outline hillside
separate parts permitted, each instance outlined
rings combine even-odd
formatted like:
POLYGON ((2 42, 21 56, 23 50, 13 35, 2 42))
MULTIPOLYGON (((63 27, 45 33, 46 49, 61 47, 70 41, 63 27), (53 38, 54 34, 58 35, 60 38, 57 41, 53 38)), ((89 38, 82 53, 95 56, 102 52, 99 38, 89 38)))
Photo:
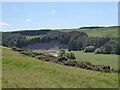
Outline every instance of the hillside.
POLYGON ((74 31, 81 31, 87 33, 89 37, 118 37, 118 35, 119 31, 118 33, 118 27, 116 26, 112 26, 114 27, 108 27, 96 28, 90 29, 90 26, 89 28, 85 28, 73 29, 62 29, 58 31, 61 31, 65 32, 74 31))
POLYGON ((117 87, 118 76, 117 74, 109 73, 103 73, 92 71, 81 69, 73 67, 69 67, 52 63, 48 62, 40 61, 36 59, 20 54, 17 52, 13 51, 10 49, 3 48, 3 60, 2 58, 3 66, 3 77, 2 82, 3 88, 21 88, 25 87, 30 88, 51 88, 88 88, 113 88, 117 87))
POLYGON ((2 35, 3 42, 2 43, 3 46, 15 46, 20 48, 36 50, 39 49, 46 49, 44 50, 53 49, 66 49, 75 51, 80 50, 78 51, 83 50, 88 46, 93 46, 95 49, 96 50, 100 48, 100 53, 103 54, 120 54, 120 50, 119 49, 120 45, 118 41, 119 40, 118 33, 118 27, 116 26, 112 27, 86 27, 78 29, 68 29, 50 30, 36 30, 28 31, 4 32, 2 35))

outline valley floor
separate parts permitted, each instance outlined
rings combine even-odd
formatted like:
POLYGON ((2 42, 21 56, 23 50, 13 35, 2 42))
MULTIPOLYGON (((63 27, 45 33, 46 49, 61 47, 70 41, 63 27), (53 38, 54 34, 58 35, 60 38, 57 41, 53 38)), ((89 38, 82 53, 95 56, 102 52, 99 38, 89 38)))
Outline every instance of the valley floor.
POLYGON ((91 64, 96 64, 101 65, 99 64, 104 65, 108 65, 112 67, 113 68, 118 69, 118 55, 112 54, 99 54, 89 53, 85 53, 82 51, 73 51, 74 55, 75 53, 75 57, 76 57, 78 62, 81 61, 82 62, 86 62, 87 61, 93 63, 91 64))

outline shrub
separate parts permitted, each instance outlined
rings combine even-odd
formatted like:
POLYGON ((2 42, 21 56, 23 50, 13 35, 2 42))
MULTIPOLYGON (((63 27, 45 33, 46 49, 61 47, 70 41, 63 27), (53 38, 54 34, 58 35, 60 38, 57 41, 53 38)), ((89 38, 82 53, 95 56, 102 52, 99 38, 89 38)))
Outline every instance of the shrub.
POLYGON ((87 46, 86 48, 85 46, 84 52, 94 52, 95 49, 94 46, 87 46))
POLYGON ((66 53, 65 56, 70 59, 76 59, 74 53, 70 52, 71 53, 66 53))
POLYGON ((72 59, 76 59, 74 53, 71 52, 69 55, 69 58, 72 59))
POLYGON ((65 61, 64 64, 64 65, 69 66, 77 66, 78 65, 77 61, 73 60, 67 60, 69 61, 65 61))
POLYGON ((15 47, 13 47, 11 48, 15 51, 19 51, 18 52, 24 51, 24 49, 15 47))
POLYGON ((33 57, 35 57, 37 55, 35 54, 31 51, 22 51, 19 53, 26 55, 33 57))
POLYGON ((92 66, 93 67, 91 63, 89 62, 80 62, 79 65, 79 67, 88 69, 92 70, 92 66))
POLYGON ((40 56, 36 56, 36 58, 42 60, 43 58, 43 56, 41 54, 40 56))
POLYGON ((59 53, 60 58, 61 57, 65 56, 65 50, 60 50, 59 53))
POLYGON ((59 61, 67 61, 67 58, 65 57, 60 57, 56 60, 59 61))
POLYGON ((37 55, 33 54, 32 53, 31 57, 35 57, 37 55))
POLYGON ((111 54, 112 49, 112 45, 111 45, 108 43, 107 42, 104 46, 104 53, 107 54, 111 54))
POLYGON ((50 59, 45 56, 41 55, 35 57, 37 58, 37 59, 45 61, 49 61, 50 59))
POLYGON ((19 53, 24 54, 25 54, 25 51, 22 51, 19 53))
POLYGON ((93 52, 96 54, 101 54, 101 50, 102 49, 98 48, 93 52))

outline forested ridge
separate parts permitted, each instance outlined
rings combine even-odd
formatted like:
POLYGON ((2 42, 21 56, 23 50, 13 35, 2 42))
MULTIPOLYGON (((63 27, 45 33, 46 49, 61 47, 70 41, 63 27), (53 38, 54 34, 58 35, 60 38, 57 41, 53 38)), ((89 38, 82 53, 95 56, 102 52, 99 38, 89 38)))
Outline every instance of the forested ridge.
MULTIPOLYGON (((67 49, 70 50, 84 50, 85 52, 95 52, 97 54, 120 54, 120 46, 119 37, 89 37, 85 32, 77 31, 64 32, 60 31, 48 30, 31 30, 27 31, 23 31, 7 32, 3 32, 2 35, 2 45, 4 46, 8 46, 8 47, 12 46, 21 47, 21 48, 28 45, 36 43, 47 43, 51 41, 57 41, 61 43, 59 44, 64 44, 68 45, 67 49), (27 36, 36 36, 39 35, 41 36, 39 37, 28 39, 25 37, 27 36), (91 51, 91 47, 90 47, 91 45, 94 49, 91 51)), ((102 27, 92 27, 95 28, 104 28, 102 27)))

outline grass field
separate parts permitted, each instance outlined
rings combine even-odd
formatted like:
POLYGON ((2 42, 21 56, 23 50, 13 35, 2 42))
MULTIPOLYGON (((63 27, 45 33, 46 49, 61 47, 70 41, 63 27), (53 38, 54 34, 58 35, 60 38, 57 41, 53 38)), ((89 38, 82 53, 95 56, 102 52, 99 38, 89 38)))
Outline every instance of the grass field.
POLYGON ((107 28, 102 28, 94 29, 90 30, 92 29, 63 29, 58 31, 62 31, 65 32, 74 31, 80 31, 84 32, 88 34, 88 36, 93 37, 118 37, 118 28, 116 27, 105 27, 107 28))
POLYGON ((77 61, 84 61, 82 62, 87 61, 88 61, 94 64, 108 65, 109 65, 114 68, 117 69, 118 69, 118 55, 112 54, 105 54, 107 55, 103 54, 99 54, 89 53, 85 53, 82 51, 73 51, 73 52, 75 55, 77 59, 77 61))
POLYGON ((85 32, 88 34, 88 36, 93 37, 118 37, 118 28, 114 27, 109 28, 111 27, 107 28, 102 28, 90 30, 79 30, 85 32))
POLYGON ((12 51, 9 49, 4 48, 2 57, 3 55, 2 61, 3 65, 3 75, 2 82, 3 88, 25 88, 23 87, 30 88, 42 88, 40 87, 45 88, 79 88, 113 88, 118 87, 118 83, 117 85, 118 79, 118 74, 110 73, 103 73, 92 71, 82 69, 73 67, 69 67, 52 63, 48 62, 40 61, 35 59, 31 57, 26 56, 18 53, 19 52, 12 51))

